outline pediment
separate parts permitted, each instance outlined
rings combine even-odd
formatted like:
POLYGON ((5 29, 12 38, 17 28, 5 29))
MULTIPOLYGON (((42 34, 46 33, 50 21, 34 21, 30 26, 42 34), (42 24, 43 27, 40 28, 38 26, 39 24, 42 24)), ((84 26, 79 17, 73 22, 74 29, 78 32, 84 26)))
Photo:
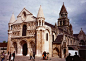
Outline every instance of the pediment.
POLYGON ((22 13, 25 12, 27 16, 28 15, 33 15, 33 14, 29 12, 26 8, 23 8, 23 9, 19 14, 17 17, 23 16, 22 15, 22 13))

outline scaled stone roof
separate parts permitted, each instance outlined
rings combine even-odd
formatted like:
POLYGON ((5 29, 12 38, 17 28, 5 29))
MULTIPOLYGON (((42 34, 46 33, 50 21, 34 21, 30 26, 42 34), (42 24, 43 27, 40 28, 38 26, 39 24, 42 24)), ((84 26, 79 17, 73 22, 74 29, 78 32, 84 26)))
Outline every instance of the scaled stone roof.
POLYGON ((45 22, 45 25, 47 25, 51 27, 55 28, 55 26, 47 22, 45 22))
POLYGON ((78 35, 80 34, 73 34, 74 37, 78 38, 78 35))
POLYGON ((38 12, 37 19, 39 17, 43 17, 44 19, 44 16, 43 11, 41 6, 41 4, 38 12))
POLYGON ((9 23, 11 23, 15 22, 15 17, 13 13, 10 19, 9 23))
POLYGON ((64 3, 63 3, 60 13, 60 14, 63 13, 67 13, 67 11, 64 5, 64 3))
POLYGON ((53 43, 61 43, 63 39, 63 35, 58 35, 53 43))

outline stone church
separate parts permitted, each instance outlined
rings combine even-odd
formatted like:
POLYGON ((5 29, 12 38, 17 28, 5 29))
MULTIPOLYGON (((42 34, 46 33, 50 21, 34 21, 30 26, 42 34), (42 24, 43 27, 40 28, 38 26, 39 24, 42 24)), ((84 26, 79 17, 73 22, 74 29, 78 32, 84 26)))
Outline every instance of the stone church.
MULTIPOLYGON (((51 57, 58 57, 63 58, 67 56, 68 54, 68 50, 71 49, 77 50, 78 49, 77 46, 78 45, 81 43, 78 41, 82 40, 85 41, 86 39, 84 36, 85 36, 85 34, 81 28, 81 30, 79 34, 73 34, 72 26, 70 22, 69 21, 68 17, 68 13, 64 5, 65 4, 63 4, 60 11, 58 21, 57 19, 57 23, 54 24, 56 25, 53 25, 45 21, 45 19, 41 5, 38 11, 37 17, 33 16, 34 15, 27 10, 28 9, 23 8, 23 9, 19 14, 17 17, 17 18, 16 20, 14 14, 12 14, 11 18, 8 24, 9 29, 8 30, 8 40, 7 51, 11 52, 11 53, 15 51, 16 53, 16 55, 20 55, 23 56, 21 55, 29 56, 32 50, 32 52, 35 52, 36 56, 42 56, 42 53, 45 51, 50 54, 48 55, 51 57), (79 38, 80 36, 80 40, 79 38)), ((47 21, 49 21, 48 19, 47 21)))

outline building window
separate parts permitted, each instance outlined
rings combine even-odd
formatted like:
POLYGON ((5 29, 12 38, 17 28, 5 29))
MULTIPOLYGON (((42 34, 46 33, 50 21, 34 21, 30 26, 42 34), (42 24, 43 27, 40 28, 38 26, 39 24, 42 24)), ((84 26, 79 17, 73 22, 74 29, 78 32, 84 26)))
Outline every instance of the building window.
POLYGON ((60 21, 60 27, 62 25, 62 21, 60 21))
POLYGON ((22 36, 26 36, 26 34, 27 26, 25 25, 23 25, 22 34, 22 36))
POLYGON ((12 31, 12 27, 13 27, 11 24, 11 29, 12 31))
POLYGON ((42 25, 43 27, 43 22, 44 22, 42 19, 42 25))
POLYGON ((46 41, 48 41, 48 33, 46 33, 46 41))
POLYGON ((41 24, 41 20, 39 20, 39 27, 41 24))
POLYGON ((54 42, 54 35, 52 35, 52 39, 54 42))

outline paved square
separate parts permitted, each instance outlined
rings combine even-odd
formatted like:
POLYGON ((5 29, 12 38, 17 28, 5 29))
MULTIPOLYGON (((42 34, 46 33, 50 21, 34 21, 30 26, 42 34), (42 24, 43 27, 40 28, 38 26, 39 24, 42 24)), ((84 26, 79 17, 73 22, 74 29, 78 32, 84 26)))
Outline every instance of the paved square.
MULTIPOLYGON (((65 59, 64 58, 60 58, 52 57, 48 59, 50 60, 42 60, 42 57, 37 57, 36 56, 35 61, 65 61, 65 59)), ((14 61, 31 61, 33 60, 29 60, 31 59, 27 56, 16 56, 14 61)), ((8 61, 6 59, 6 56, 4 61, 8 61)), ((1 61, 1 57, 0 56, 0 61, 1 61)))

